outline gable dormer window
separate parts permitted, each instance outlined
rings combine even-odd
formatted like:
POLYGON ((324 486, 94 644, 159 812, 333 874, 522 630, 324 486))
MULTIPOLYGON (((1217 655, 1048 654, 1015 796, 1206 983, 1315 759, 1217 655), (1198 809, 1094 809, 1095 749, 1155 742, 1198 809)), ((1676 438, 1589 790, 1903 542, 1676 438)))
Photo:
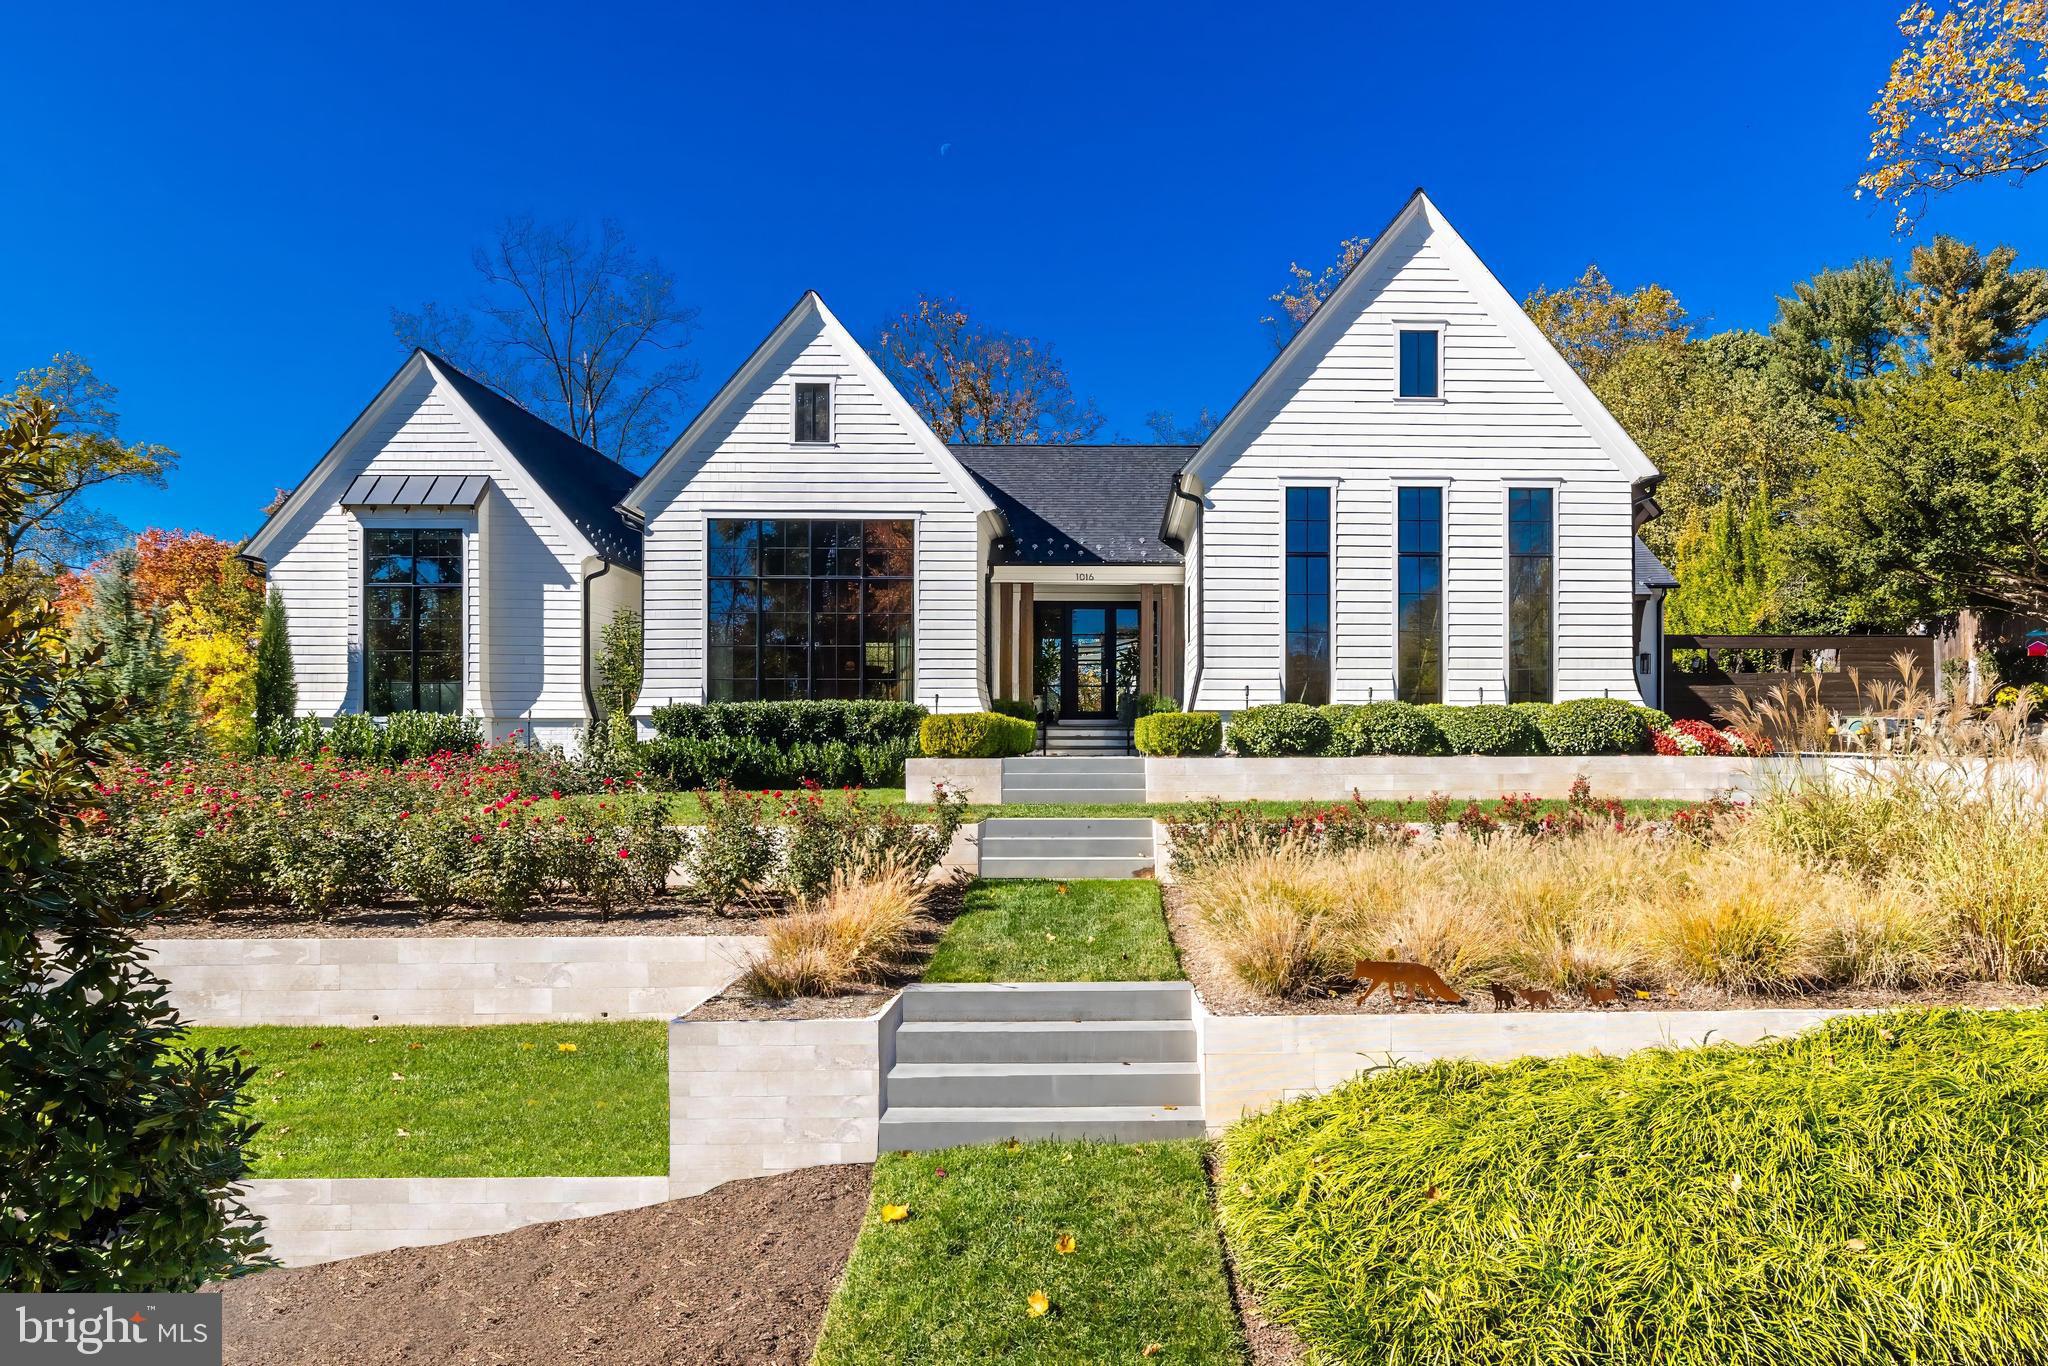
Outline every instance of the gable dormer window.
POLYGON ((831 400, 832 386, 825 382, 797 382, 795 386, 794 442, 802 444, 829 444, 831 440, 831 400))
POLYGON ((1405 399, 1440 399, 1440 329, 1433 327, 1403 327, 1398 330, 1398 397, 1405 399))

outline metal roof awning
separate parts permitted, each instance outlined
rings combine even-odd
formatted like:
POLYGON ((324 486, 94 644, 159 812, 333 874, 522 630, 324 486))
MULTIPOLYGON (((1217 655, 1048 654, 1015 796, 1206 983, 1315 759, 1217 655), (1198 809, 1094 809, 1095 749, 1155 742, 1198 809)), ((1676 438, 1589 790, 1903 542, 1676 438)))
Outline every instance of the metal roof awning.
POLYGON ((446 474, 365 474, 354 479, 339 501, 345 507, 475 507, 489 483, 489 476, 446 474))

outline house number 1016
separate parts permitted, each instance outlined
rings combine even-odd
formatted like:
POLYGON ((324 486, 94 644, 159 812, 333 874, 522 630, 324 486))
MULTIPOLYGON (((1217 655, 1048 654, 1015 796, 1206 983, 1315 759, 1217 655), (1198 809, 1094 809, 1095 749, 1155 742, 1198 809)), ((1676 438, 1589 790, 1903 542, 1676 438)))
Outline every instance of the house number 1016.
POLYGON ((1078 582, 1090 582, 1094 581, 1095 577, 1094 573, 1077 571, 1074 578, 1078 582))

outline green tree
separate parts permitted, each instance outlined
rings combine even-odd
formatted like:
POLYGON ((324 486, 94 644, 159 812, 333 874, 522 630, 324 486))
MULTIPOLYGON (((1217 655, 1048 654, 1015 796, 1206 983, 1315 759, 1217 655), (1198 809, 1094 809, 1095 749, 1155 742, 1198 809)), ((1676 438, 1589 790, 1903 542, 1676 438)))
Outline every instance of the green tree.
POLYGON ((297 710, 297 693, 287 614, 281 591, 273 584, 267 595, 259 622, 254 664, 253 695, 253 732, 257 745, 263 745, 278 726, 294 717, 297 710))
POLYGON ((1909 327, 1900 284, 1889 260, 1866 258, 1845 269, 1828 269, 1794 285, 1792 295, 1778 298, 1779 313, 1770 333, 1787 351, 1803 380, 1817 391, 1837 399, 1851 396, 1859 384, 1902 360, 1902 338, 1909 327))
POLYGON ((116 694, 128 701, 123 716, 106 727, 109 741, 118 751, 150 763, 186 756, 194 750, 199 722, 191 683, 167 642, 156 614, 144 608, 137 596, 136 575, 141 559, 132 546, 115 551, 92 577, 91 602, 78 618, 76 632, 83 647, 91 651, 116 694))
POLYGON ((1932 368, 1884 375, 1861 395, 1842 431, 1825 443, 1793 558, 1810 571, 1813 597, 1840 626, 1895 630, 1915 620, 1975 607, 2048 615, 2048 363, 2037 359, 2013 370, 1932 368))
POLYGON ((1690 524, 1678 535, 1675 574, 1681 585, 1671 593, 1666 610, 1666 628, 1676 634, 1743 634, 1765 630, 1774 624, 1776 595, 1781 563, 1777 527, 1768 493, 1761 490, 1743 500, 1732 496, 1719 503, 1706 518, 1690 524))
POLYGON ((1911 329, 1924 339, 1930 363, 1953 368, 1964 364, 2015 365, 2026 358, 2028 334, 2048 315, 2048 272, 2038 267, 2014 271, 2011 267, 2018 253, 2004 244, 1985 255, 1975 246, 1941 234, 1930 244, 1913 249, 1908 276, 1914 287, 1904 295, 1903 306, 1911 329))
POLYGON ((1670 291, 1654 282, 1627 293, 1617 292, 1598 266, 1591 263, 1573 285, 1554 291, 1542 285, 1524 301, 1524 309, 1584 380, 1591 384, 1624 356, 1649 346, 1674 347, 1685 342, 1690 330, 1685 311, 1670 291))
POLYGON ((606 739, 613 744, 629 743, 637 739, 637 729, 632 718, 632 709, 641 689, 643 670, 643 622, 640 612, 622 609, 614 613, 601 630, 596 665, 598 702, 603 714, 606 739))
MULTIPOLYGON (((0 995, 7 1019, 0 1044, 0 1290, 176 1292, 244 1270, 262 1253, 258 1227, 231 1188, 248 1177, 246 1150, 256 1128, 243 1114, 241 1092, 255 1071, 227 1051, 181 1047, 185 1026, 167 1003, 164 984, 147 970, 137 937, 158 907, 127 876, 101 877, 89 852, 103 826, 93 762, 110 757, 112 732, 126 703, 92 659, 76 654, 52 608, 19 583, 0 585, 0 995)), ((14 527, 66 454, 54 407, 29 399, 0 401, 0 525, 14 527)))

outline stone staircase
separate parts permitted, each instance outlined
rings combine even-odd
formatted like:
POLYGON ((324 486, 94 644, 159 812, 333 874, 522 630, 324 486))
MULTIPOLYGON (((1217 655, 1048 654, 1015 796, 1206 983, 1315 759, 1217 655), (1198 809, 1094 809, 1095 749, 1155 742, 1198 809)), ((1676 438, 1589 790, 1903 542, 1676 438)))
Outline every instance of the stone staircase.
POLYGON ((1151 820, 1143 818, 990 818, 979 826, 979 876, 986 878, 1092 878, 1125 879, 1154 874, 1154 840, 1151 820))
POLYGON ((1189 985, 1175 983, 919 984, 905 988, 893 1040, 894 1060, 884 1078, 878 1147, 883 1151, 922 1151, 964 1144, 1051 1138, 1135 1142, 1203 1135, 1201 1067, 1189 985))
POLYGON ((1002 760, 1002 800, 1011 803, 1143 803, 1146 796, 1145 759, 1118 755, 1093 756, 1066 756, 1013 758, 1002 760))
POLYGON ((1076 721, 1068 720, 1049 726, 1046 730, 1046 752, 1052 756, 1075 755, 1104 755, 1125 756, 1129 754, 1130 729, 1117 720, 1097 721, 1076 721))

